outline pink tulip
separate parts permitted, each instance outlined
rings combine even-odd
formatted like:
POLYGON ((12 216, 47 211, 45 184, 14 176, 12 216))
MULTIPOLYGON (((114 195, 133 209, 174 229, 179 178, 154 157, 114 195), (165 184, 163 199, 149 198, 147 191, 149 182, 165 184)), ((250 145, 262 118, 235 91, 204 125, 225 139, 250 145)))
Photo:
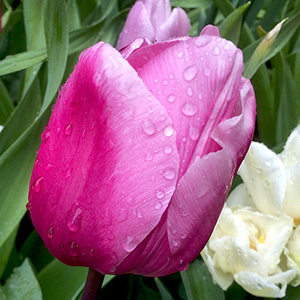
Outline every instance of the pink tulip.
POLYGON ((33 170, 27 207, 30 211, 33 223, 51 253, 65 264, 91 267, 103 274, 133 273, 148 276, 163 276, 184 268, 200 253, 212 232, 236 172, 251 142, 255 123, 255 97, 250 81, 242 77, 243 64, 241 51, 230 42, 219 37, 217 28, 210 26, 205 29, 200 37, 179 39, 150 45, 145 39, 139 39, 122 52, 123 56, 109 45, 101 42, 84 51, 81 55, 78 63, 61 91, 48 125, 42 135, 42 141, 33 170))
POLYGON ((169 0, 141 0, 136 2, 129 13, 125 24, 117 42, 117 49, 120 49, 128 45, 136 39, 139 38, 147 38, 151 41, 161 42, 174 37, 186 36, 190 29, 190 24, 189 19, 185 12, 180 8, 176 8, 171 11, 171 5, 169 0))

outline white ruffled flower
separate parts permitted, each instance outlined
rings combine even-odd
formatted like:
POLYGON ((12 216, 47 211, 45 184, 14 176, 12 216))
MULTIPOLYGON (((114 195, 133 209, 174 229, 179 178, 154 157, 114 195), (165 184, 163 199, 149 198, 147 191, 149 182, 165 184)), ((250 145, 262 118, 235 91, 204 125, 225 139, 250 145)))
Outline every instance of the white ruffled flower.
POLYGON ((289 137, 282 153, 278 155, 262 144, 253 141, 246 157, 238 171, 244 182, 235 188, 230 195, 220 217, 213 234, 201 254, 215 282, 225 290, 235 281, 251 294, 263 297, 283 297, 288 283, 295 286, 300 283, 300 226, 300 161, 300 126, 298 126, 289 137))

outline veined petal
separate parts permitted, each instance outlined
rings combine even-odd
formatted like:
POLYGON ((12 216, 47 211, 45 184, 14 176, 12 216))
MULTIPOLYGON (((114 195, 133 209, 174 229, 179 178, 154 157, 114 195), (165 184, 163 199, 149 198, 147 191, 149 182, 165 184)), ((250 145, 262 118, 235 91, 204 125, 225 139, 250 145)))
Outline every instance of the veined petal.
POLYGON ((142 0, 147 11, 149 15, 154 28, 157 28, 167 20, 171 13, 171 5, 169 0, 142 0))
POLYGON ((220 35, 219 30, 217 26, 210 25, 206 25, 208 26, 205 26, 201 32, 200 36, 201 35, 209 35, 213 36, 220 37, 220 35))
POLYGON ((128 45, 136 39, 139 38, 147 38, 152 41, 155 39, 155 30, 153 27, 150 17, 146 8, 142 1, 137 1, 132 8, 129 13, 124 26, 119 36, 116 48, 119 50, 128 45))
POLYGON ((278 215, 282 214, 282 205, 286 189, 286 178, 285 169, 281 161, 278 156, 264 145, 256 142, 252 142, 251 146, 239 170, 239 172, 255 204, 259 211, 265 214, 278 215))
POLYGON ((33 172, 29 198, 32 205, 30 211, 34 225, 47 246, 56 257, 68 264, 90 266, 103 273, 114 273, 117 267, 145 238, 159 222, 169 203, 176 185, 179 165, 179 157, 176 148, 176 133, 166 136, 165 131, 173 125, 168 113, 158 100, 153 97, 135 71, 114 48, 104 43, 98 43, 81 54, 80 60, 60 94, 49 123, 42 137, 43 141, 41 145, 33 172), (169 153, 164 150, 168 147, 173 150, 169 153))

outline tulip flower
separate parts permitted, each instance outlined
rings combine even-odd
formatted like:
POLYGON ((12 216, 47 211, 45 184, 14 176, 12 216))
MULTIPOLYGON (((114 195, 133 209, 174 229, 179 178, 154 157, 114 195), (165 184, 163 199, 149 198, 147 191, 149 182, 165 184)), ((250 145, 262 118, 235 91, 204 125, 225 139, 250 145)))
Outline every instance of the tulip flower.
POLYGON ((144 39, 139 39, 122 51, 122 55, 110 45, 101 42, 84 51, 80 56, 78 64, 61 90, 48 125, 42 135, 42 141, 32 173, 28 205, 34 226, 53 255, 66 264, 89 267, 103 274, 115 274, 130 273, 148 276, 163 276, 185 268, 199 254, 212 232, 222 208, 234 176, 251 142, 255 124, 255 97, 250 81, 242 77, 242 52, 229 41, 220 38, 216 27, 208 26, 199 37, 176 39, 154 44, 144 39))
POLYGON ((128 45, 136 39, 139 38, 147 38, 151 41, 161 42, 174 37, 186 36, 191 28, 188 16, 186 14, 181 8, 175 8, 171 12, 171 5, 169 0, 139 0, 134 5, 130 11, 117 43, 117 49, 120 49, 128 45))
POLYGON ((262 297, 283 297, 288 284, 295 286, 300 285, 300 236, 299 221, 300 217, 299 204, 299 187, 296 183, 300 177, 300 124, 291 134, 288 139, 283 151, 278 155, 261 143, 253 142, 239 170, 243 183, 233 190, 221 215, 215 230, 209 242, 203 251, 202 255, 215 281, 225 290, 235 281, 251 294, 262 297))

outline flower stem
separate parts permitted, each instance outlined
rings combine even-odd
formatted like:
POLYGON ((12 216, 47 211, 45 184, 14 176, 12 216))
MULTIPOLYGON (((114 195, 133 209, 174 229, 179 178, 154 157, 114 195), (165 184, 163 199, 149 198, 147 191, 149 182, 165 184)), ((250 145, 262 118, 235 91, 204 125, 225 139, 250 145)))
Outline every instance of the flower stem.
POLYGON ((88 273, 86 281, 81 300, 94 300, 99 299, 99 295, 101 290, 102 283, 105 275, 102 274, 91 268, 90 268, 88 273))

